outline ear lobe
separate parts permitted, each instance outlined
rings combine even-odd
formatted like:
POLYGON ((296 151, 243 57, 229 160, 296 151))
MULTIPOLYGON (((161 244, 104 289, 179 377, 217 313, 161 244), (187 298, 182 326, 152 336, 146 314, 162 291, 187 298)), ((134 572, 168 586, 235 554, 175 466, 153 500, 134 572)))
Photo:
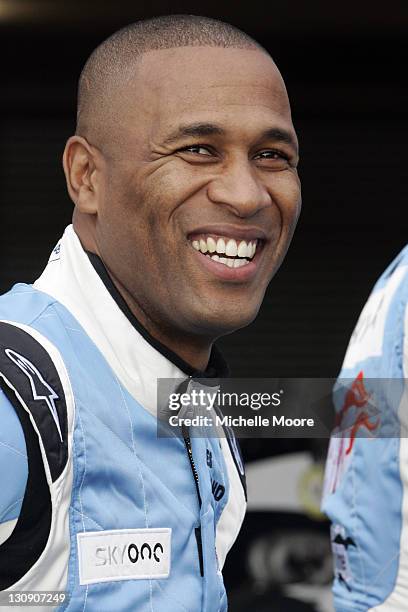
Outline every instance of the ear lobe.
POLYGON ((77 209, 81 212, 87 214, 96 214, 98 210, 98 173, 95 156, 95 151, 83 137, 75 135, 69 138, 66 144, 63 156, 63 166, 66 179, 67 187, 69 194, 77 209))

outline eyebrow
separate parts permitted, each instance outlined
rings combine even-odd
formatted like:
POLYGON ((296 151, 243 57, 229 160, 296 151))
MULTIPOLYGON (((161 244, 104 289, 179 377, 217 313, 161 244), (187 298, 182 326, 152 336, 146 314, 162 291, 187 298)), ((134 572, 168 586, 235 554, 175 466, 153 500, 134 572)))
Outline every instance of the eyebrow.
MULTIPOLYGON (((224 135, 227 133, 223 128, 216 124, 199 122, 180 126, 166 138, 163 144, 170 144, 186 136, 200 137, 216 135, 224 135)), ((281 128, 272 127, 262 132, 258 140, 272 140, 276 142, 282 142, 291 146, 297 153, 298 149, 296 140, 292 132, 281 128)))
POLYGON ((215 124, 207 123, 192 123, 194 124, 182 125, 180 126, 165 139, 164 144, 169 144, 182 138, 186 136, 191 136, 198 137, 214 135, 225 135, 225 130, 219 126, 215 124))
POLYGON ((271 140, 279 142, 283 142, 294 148, 297 153, 298 150, 298 146, 295 138, 291 131, 279 128, 269 128, 262 133, 260 140, 271 140))

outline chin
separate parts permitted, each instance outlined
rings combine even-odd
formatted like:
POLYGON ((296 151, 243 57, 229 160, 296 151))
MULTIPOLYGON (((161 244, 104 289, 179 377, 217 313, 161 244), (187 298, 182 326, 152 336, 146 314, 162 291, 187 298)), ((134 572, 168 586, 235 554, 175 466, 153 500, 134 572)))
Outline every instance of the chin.
POLYGON ((246 308, 244 312, 241 310, 234 312, 229 311, 225 306, 221 309, 210 312, 204 318, 202 313, 195 319, 196 325, 199 320, 200 331, 206 335, 211 336, 215 338, 232 333, 251 324, 255 319, 259 311, 260 304, 256 306, 258 307, 251 309, 246 308))

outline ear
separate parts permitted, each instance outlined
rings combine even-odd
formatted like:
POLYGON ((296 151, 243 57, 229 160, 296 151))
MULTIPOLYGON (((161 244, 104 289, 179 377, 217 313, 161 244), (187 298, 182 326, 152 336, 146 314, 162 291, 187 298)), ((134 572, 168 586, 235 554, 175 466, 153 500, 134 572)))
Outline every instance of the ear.
POLYGON ((100 155, 95 147, 93 147, 81 136, 76 135, 69 138, 66 144, 63 156, 63 165, 67 186, 68 192, 78 211, 87 214, 96 214, 98 210, 99 193, 100 189, 100 166, 101 162, 100 155))

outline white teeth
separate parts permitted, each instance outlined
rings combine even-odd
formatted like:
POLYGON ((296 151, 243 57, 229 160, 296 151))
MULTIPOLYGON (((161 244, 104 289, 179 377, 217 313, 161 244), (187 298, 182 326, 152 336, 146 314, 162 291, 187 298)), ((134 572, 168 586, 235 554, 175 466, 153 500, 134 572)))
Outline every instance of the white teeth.
POLYGON ((225 241, 221 238, 219 238, 216 245, 216 249, 219 254, 221 254, 225 253, 226 249, 225 241))
POLYGON ((226 250, 225 252, 227 256, 231 256, 233 257, 237 256, 238 252, 237 242, 233 239, 229 239, 227 244, 226 246, 226 250))
POLYGON ((217 255, 211 255, 211 257, 208 253, 206 256, 219 263, 226 265, 227 267, 234 268, 238 268, 246 265, 250 262, 246 259, 239 259, 237 258, 233 259, 229 259, 225 257, 220 257, 217 255))
POLYGON ((207 240, 207 244, 208 250, 211 254, 212 253, 216 251, 216 247, 217 245, 215 241, 212 237, 208 237, 207 240))
POLYGON ((225 254, 229 257, 237 257, 249 259, 252 259, 255 254, 257 245, 257 240, 249 242, 243 240, 238 243, 235 239, 227 239, 219 238, 217 241, 209 235, 206 239, 202 238, 192 241, 192 245, 194 249, 203 253, 204 254, 216 252, 219 255, 225 254))
POLYGON ((247 244, 245 241, 241 241, 238 248, 237 255, 240 257, 247 257, 248 255, 248 249, 247 244))
POLYGON ((202 239, 200 239, 200 250, 202 253, 206 253, 208 249, 207 248, 207 242, 202 239))

